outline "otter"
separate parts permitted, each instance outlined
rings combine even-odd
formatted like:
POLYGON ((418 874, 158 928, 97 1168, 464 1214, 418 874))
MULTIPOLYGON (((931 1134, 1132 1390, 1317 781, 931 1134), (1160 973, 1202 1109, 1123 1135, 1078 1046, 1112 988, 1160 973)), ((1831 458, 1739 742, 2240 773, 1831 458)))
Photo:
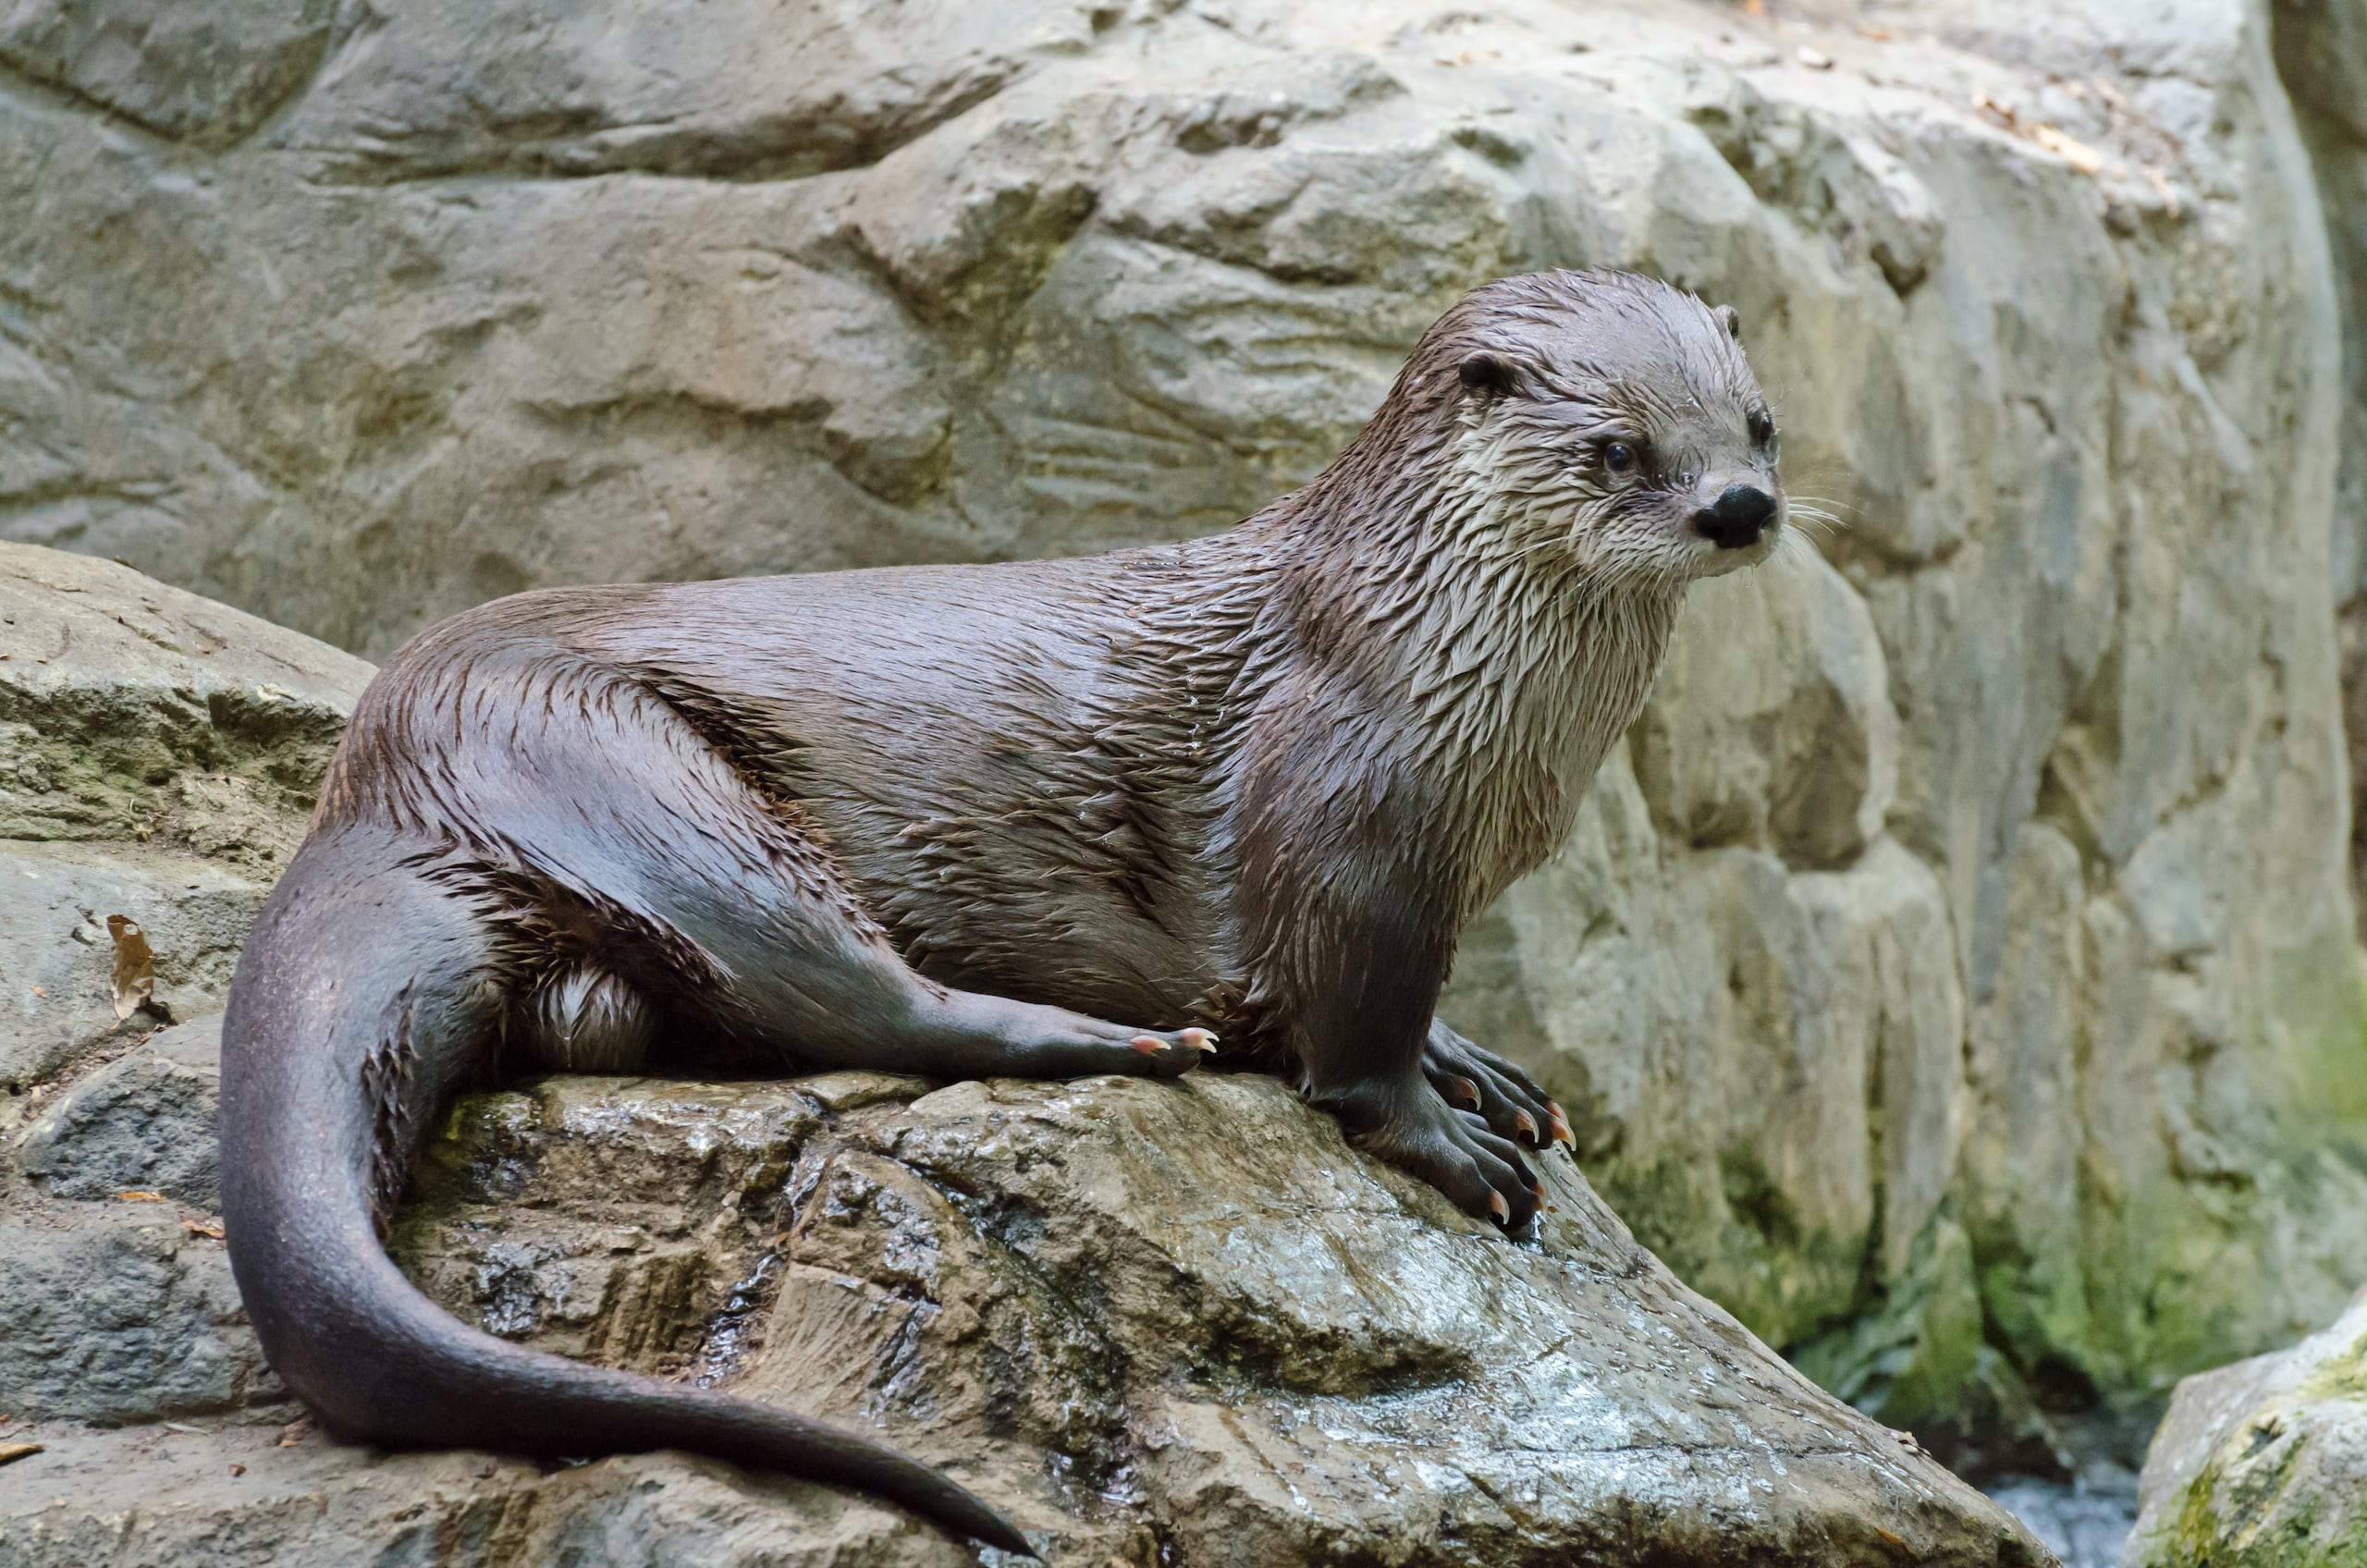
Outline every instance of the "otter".
POLYGON ((1512 1232, 1530 1225, 1543 1193, 1523 1154, 1571 1140, 1566 1118, 1526 1073, 1451 1030, 1433 1011, 1465 924, 1557 846, 1603 755, 1640 711, 1687 584, 1765 558, 1786 523, 1773 424, 1727 309, 1634 274, 1553 271, 1479 286, 1427 330, 1370 423, 1318 477, 1222 533, 1088 558, 528 592, 467 611, 419 633, 369 684, 326 776, 308 835, 258 919, 237 971, 225 1027, 221 1130, 227 1238, 239 1285, 271 1366, 336 1437, 392 1447, 472 1447, 558 1457, 678 1448, 872 1491, 970 1537, 1026 1554, 1020 1532, 964 1488, 874 1440, 753 1402, 542 1354, 460 1324, 409 1284, 382 1251, 384 1229, 439 1110, 504 1045, 552 1068, 662 1069, 672 1039, 704 1035, 801 1068, 861 1067, 938 1078, 1184 1073, 1213 1047, 1283 1069, 1365 1148, 1512 1232))

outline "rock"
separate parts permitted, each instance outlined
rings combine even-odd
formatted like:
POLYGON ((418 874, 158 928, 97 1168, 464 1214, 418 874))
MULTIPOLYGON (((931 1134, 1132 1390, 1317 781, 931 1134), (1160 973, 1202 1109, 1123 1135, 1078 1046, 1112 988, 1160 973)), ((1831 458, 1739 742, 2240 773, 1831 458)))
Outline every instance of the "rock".
POLYGON ((203 1209, 217 1208, 220 1199, 218 1147, 220 1015, 159 1032, 136 1048, 76 1082, 27 1129, 18 1143, 18 1164, 42 1192, 57 1198, 104 1201, 128 1189, 155 1193, 203 1209))
MULTIPOLYGON (((13 1155, 12 1169, 0 1167, 0 1412, 23 1421, 74 1421, 109 1426, 229 1411, 287 1398, 265 1366, 232 1280, 218 1218, 218 1090, 221 1019, 216 1015, 155 1034, 64 1087, 18 1136, 0 1145, 13 1155)), ((10 1478, 0 1469, 0 1495, 10 1478)))
MULTIPOLYGON (((1792 872, 1773 854, 1734 848, 1662 857, 1646 803, 1623 758, 1614 756, 1563 854, 1511 894, 1467 937, 1443 1013, 1474 1037, 1508 1044, 1555 1084, 1573 1112, 1586 1165, 1650 1246, 1776 1343, 1805 1344, 1838 1319, 1880 1317, 1892 1292, 1913 1291, 1923 1231, 1955 1201, 1968 1109, 1961 1046, 1964 1023, 1944 891, 1927 866, 1894 841, 1881 840, 1846 872, 1792 872)), ((1971 1347, 1957 1341, 1942 1359, 1954 1366, 1971 1347)), ((1979 1324, 1977 1301, 1953 1310, 1979 1324)))
POLYGON ((2355 347, 2367 339, 2367 6, 2357 0, 2298 0, 2272 8, 2274 49, 2321 199, 2345 344, 2333 575, 2340 613, 2344 729, 2348 737, 2352 822, 2351 859, 2354 891, 2367 891, 2367 355, 2355 347))
POLYGON ((8 976, 7 1012, 0 1015, 0 1084, 29 1087, 104 1042, 151 1030, 172 1018, 222 1008, 244 937, 268 892, 267 887, 200 860, 159 852, 134 857, 90 845, 0 842, 0 882, 12 897, 0 910, 0 965, 8 976), (119 1021, 109 986, 115 953, 105 923, 110 914, 124 914, 141 925, 156 957, 153 1003, 119 1021))
POLYGON ((315 69, 329 37, 329 0, 268 0, 261 5, 226 0, 103 0, 97 4, 39 3, 16 6, 0 29, 0 59, 27 75, 167 137, 186 138, 205 145, 225 143, 252 129, 315 69))
POLYGON ((106 561, 0 543, 0 838, 38 840, 130 839, 271 873, 293 851, 316 783, 372 668, 337 649, 106 561))
POLYGON ((1774 850, 1787 864, 1808 869, 1838 869, 1851 864, 1881 832, 1897 786, 1898 723, 1888 698, 1883 649, 1864 602, 1822 557, 1802 549, 1782 554, 1762 570, 1702 585, 1686 607, 1650 704, 1634 734, 1634 766, 1660 832, 1694 847, 1733 843, 1774 850))
POLYGON ((2248 1568, 2367 1561, 2367 1290, 2331 1326, 2293 1347, 2181 1380, 2149 1450, 2140 1483, 2139 1521, 2121 1561, 2128 1568, 2248 1568))
MULTIPOLYGON (((56 1420, 114 1425, 225 1411, 259 1400, 285 1399, 247 1325, 223 1243, 179 1223, 208 1224, 211 1217, 171 1204, 132 1202, 84 1207, 63 1222, 49 1213, 0 1221, 0 1298, 9 1304, 0 1319, 0 1407, 20 1424, 56 1420)), ((10 1495, 21 1480, 0 1469, 0 1498, 10 1495)))
MULTIPOLYGON (((300 838, 316 783, 371 668, 349 655, 105 561, 0 543, 0 1087, 17 1096, 106 1043, 222 1007, 239 946, 274 877, 300 838), (117 913, 139 923, 153 952, 155 984, 151 1005, 118 1020, 109 982, 115 954, 105 921, 117 913)), ((0 1133, 18 1120, 0 1101, 0 1133)))
POLYGON ((46 1452, 0 1470, 0 1537, 12 1568, 71 1568, 106 1555, 139 1564, 399 1561, 438 1568, 489 1562, 517 1563, 692 1562, 718 1568, 963 1568, 979 1557, 897 1510, 812 1484, 747 1476, 727 1466, 657 1453, 545 1471, 534 1464, 472 1453, 366 1455, 313 1434, 283 1446, 280 1426, 205 1430, 176 1427, 49 1436, 46 1452))
MULTIPOLYGON (((1036 1533, 1054 1564, 1583 1560, 1609 1563, 1734 1556, 1776 1563, 2050 1562, 2013 1521, 1898 1438, 1814 1389, 1642 1251, 1564 1158, 1545 1163, 1554 1207, 1536 1244, 1515 1245, 1461 1218, 1436 1193, 1349 1149, 1334 1125, 1266 1075, 951 1084, 841 1074, 774 1085, 562 1078, 463 1104, 397 1231, 407 1265, 451 1307, 497 1332, 617 1365, 678 1372, 873 1431, 952 1469, 1036 1533)), ((359 1451, 273 1452, 237 1431, 153 1443, 173 1456, 140 1494, 135 1538, 160 1561, 238 1513, 237 1561, 262 1561, 334 1513, 348 1542, 385 1538, 399 1513, 483 1521, 445 1534, 514 1530, 518 1562, 567 1562, 569 1542, 662 1539, 668 1556, 769 1550, 797 1562, 853 1528, 858 1550, 888 1524, 872 1505, 683 1459, 607 1460, 546 1482, 526 1466, 449 1455, 383 1460, 359 1451)), ((16 1520, 32 1564, 65 1561, 128 1507, 118 1488, 67 1484, 106 1464, 111 1439, 68 1437, 40 1460, 0 1471, 0 1521, 16 1520)))

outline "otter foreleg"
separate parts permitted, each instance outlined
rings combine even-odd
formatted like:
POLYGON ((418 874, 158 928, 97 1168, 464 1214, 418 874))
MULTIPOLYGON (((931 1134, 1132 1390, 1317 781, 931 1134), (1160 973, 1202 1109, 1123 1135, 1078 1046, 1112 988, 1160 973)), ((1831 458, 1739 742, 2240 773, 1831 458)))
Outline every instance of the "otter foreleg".
POLYGON ((1402 898, 1353 900, 1336 884, 1312 891, 1292 922, 1301 935, 1283 960, 1297 978, 1293 1009, 1309 1099, 1336 1115, 1360 1148, 1425 1179, 1474 1218, 1491 1219, 1515 1233, 1527 1231, 1542 1202, 1543 1189, 1514 1144, 1478 1111, 1457 1109, 1426 1073, 1432 1012, 1448 959, 1443 923, 1427 921, 1402 898))

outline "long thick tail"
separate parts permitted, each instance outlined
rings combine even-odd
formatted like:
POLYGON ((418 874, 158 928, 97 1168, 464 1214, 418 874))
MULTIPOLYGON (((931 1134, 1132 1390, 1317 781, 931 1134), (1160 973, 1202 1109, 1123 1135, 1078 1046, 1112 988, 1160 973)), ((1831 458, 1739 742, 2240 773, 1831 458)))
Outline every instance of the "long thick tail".
POLYGON ((463 1325, 418 1292, 386 1258, 373 1204, 399 1189, 422 1130, 432 1122, 495 1034, 504 1002, 491 922, 422 867, 416 845, 375 828, 351 827, 307 842, 267 904, 239 964, 224 1033, 222 1149, 225 1226, 237 1280, 272 1366, 333 1433, 347 1439, 392 1447, 472 1447, 554 1457, 679 1449, 877 1493, 968 1537, 1032 1556, 1020 1532, 981 1501, 927 1467, 863 1437, 750 1401, 596 1367, 520 1347, 463 1325))

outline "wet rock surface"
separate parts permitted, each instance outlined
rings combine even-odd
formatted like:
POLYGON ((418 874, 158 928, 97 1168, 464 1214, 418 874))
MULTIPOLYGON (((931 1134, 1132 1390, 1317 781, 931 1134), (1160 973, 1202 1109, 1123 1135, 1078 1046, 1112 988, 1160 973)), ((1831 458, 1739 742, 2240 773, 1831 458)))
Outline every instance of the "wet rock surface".
MULTIPOLYGON (((1641 1250, 1563 1158, 1548 1162, 1552 1207, 1535 1243, 1516 1245, 1465 1220, 1432 1192, 1347 1149, 1333 1125, 1266 1076, 950 1084, 843 1073, 772 1084, 559 1078, 465 1101, 434 1146, 393 1245, 406 1268, 451 1310, 496 1332, 605 1363, 717 1384, 873 1431, 947 1466, 1014 1514, 1056 1563, 1309 1563, 1350 1557, 1480 1563, 1752 1560, 1781 1563, 2042 1562, 2043 1548, 1907 1441, 1821 1393, 1641 1250)), ((385 1456, 295 1438, 234 1318, 219 1247, 148 1206, 115 1202, 5 1250, 10 1299, 70 1306, 83 1337, 73 1354, 19 1328, 0 1361, 34 1370, 0 1393, 19 1414, 6 1433, 48 1448, 0 1471, 0 1550, 11 1563, 68 1562, 97 1539, 128 1541, 134 1561, 263 1561, 411 1541, 426 1561, 562 1561, 588 1541, 638 1562, 659 1537, 675 1560, 960 1562, 968 1554, 871 1503, 675 1457, 617 1459, 555 1473, 478 1455, 385 1456), (88 1318, 136 1322, 154 1339, 91 1350, 88 1318), (185 1330, 165 1378, 174 1311, 213 1315, 214 1340, 185 1330), (215 1419, 124 1434, 93 1427, 212 1412, 215 1419)))

